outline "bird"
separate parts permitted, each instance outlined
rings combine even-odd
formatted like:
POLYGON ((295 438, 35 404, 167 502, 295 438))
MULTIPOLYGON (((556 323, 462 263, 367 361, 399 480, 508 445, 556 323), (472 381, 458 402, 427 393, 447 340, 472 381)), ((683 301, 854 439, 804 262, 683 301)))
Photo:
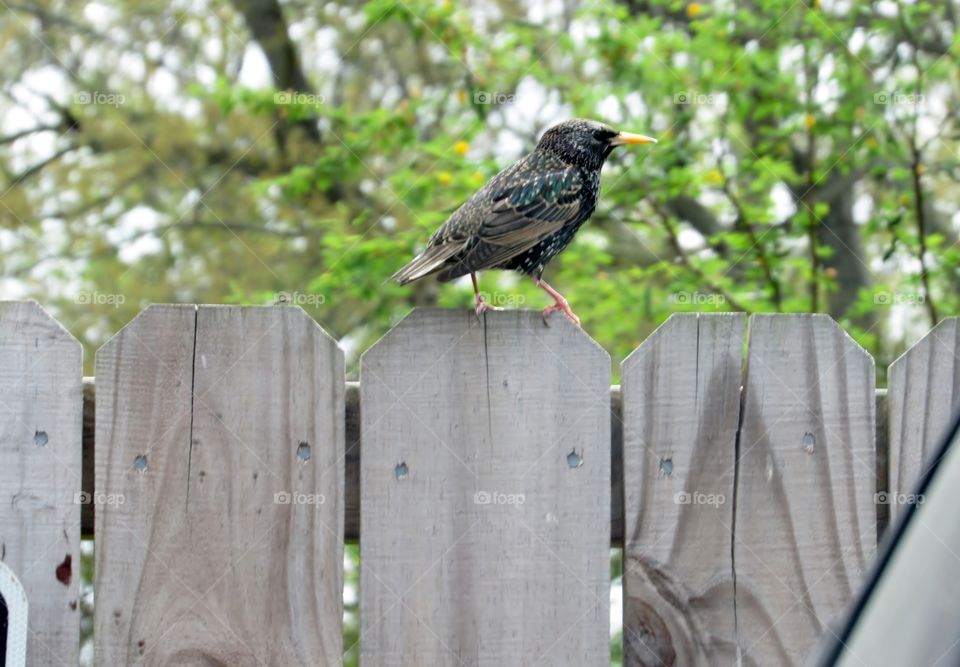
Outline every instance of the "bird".
POLYGON ((569 244, 577 231, 593 214, 599 197, 601 168, 615 147, 622 145, 656 143, 656 139, 643 135, 618 131, 603 123, 585 118, 562 121, 546 130, 534 150, 497 174, 451 215, 432 236, 423 251, 390 278, 402 285, 436 274, 440 282, 447 282, 469 274, 473 284, 477 317, 490 310, 501 310, 487 303, 480 294, 476 273, 488 269, 515 270, 529 277, 555 301, 543 310, 544 323, 551 312, 560 311, 579 327, 580 321, 564 297, 542 278, 546 265, 569 244))

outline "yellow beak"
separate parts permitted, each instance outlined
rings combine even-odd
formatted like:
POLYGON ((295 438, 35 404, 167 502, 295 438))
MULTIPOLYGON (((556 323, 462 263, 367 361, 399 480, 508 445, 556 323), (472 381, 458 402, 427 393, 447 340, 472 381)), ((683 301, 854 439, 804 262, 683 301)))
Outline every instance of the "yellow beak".
POLYGON ((651 137, 627 132, 621 132, 610 140, 610 145, 617 146, 627 144, 636 144, 657 143, 657 140, 651 137))

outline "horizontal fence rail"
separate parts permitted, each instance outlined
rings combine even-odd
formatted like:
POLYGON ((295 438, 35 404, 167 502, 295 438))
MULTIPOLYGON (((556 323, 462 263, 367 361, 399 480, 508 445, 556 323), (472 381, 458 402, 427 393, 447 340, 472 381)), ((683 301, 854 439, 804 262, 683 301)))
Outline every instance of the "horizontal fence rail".
MULTIPOLYGON (((360 412, 360 382, 346 381, 345 386, 345 430, 346 452, 344 458, 345 473, 344 536, 346 543, 358 543, 360 538, 360 465, 361 455, 360 412)), ((623 547, 623 423, 620 385, 611 385, 609 389, 610 409, 611 502, 610 511, 610 529, 611 547, 623 547)), ((83 382, 83 456, 82 497, 92 499, 95 489, 93 467, 95 443, 95 377, 84 377, 83 382)), ((887 490, 885 469, 881 454, 886 451, 887 427, 885 419, 887 400, 887 389, 876 389, 877 430, 877 466, 878 492, 887 490)), ((93 537, 96 507, 95 502, 85 502, 81 508, 82 535, 93 537)), ((876 533, 880 535, 887 524, 885 504, 877 508, 881 513, 876 533)))
POLYGON ((363 664, 514 664, 599 665, 609 663, 609 545, 624 548, 624 665, 803 664, 823 632, 850 601, 875 553, 878 534, 910 490, 960 397, 960 328, 947 318, 889 368, 889 389, 876 390, 873 360, 830 317, 810 315, 677 314, 671 317, 623 363, 621 387, 609 387, 610 359, 584 332, 558 317, 545 328, 538 313, 416 310, 361 357, 361 382, 345 383, 343 355, 334 341, 297 307, 150 306, 98 350, 95 378, 82 379, 81 346, 34 302, 0 302, 0 560, 20 578, 30 602, 28 664, 77 664, 80 531, 95 536, 96 664, 183 663, 326 665, 341 661, 343 541, 361 541, 360 651, 363 664))

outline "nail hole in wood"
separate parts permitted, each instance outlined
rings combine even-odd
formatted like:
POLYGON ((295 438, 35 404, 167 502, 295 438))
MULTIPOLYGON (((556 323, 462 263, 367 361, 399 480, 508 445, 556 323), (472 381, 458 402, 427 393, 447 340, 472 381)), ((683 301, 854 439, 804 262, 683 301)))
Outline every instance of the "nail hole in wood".
POLYGON ((302 462, 306 462, 311 458, 311 454, 310 445, 306 442, 301 441, 298 446, 297 451, 297 458, 302 462))
POLYGON ((673 469, 673 465, 672 458, 661 458, 659 464, 659 470, 661 474, 668 477, 672 475, 673 469))

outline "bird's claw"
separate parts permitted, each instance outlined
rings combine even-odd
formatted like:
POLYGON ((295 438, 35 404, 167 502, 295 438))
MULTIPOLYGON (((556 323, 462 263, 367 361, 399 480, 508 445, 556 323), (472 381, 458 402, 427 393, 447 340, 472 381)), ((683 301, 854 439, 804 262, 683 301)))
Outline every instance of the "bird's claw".
POLYGON ((572 310, 566 301, 559 301, 544 308, 542 315, 544 324, 548 326, 547 322, 547 318, 553 311, 561 311, 574 324, 579 327, 581 326, 580 319, 572 310))
POLYGON ((485 312, 490 311, 500 311, 504 309, 495 307, 487 303, 481 298, 477 296, 475 311, 478 318, 480 318, 485 312))

